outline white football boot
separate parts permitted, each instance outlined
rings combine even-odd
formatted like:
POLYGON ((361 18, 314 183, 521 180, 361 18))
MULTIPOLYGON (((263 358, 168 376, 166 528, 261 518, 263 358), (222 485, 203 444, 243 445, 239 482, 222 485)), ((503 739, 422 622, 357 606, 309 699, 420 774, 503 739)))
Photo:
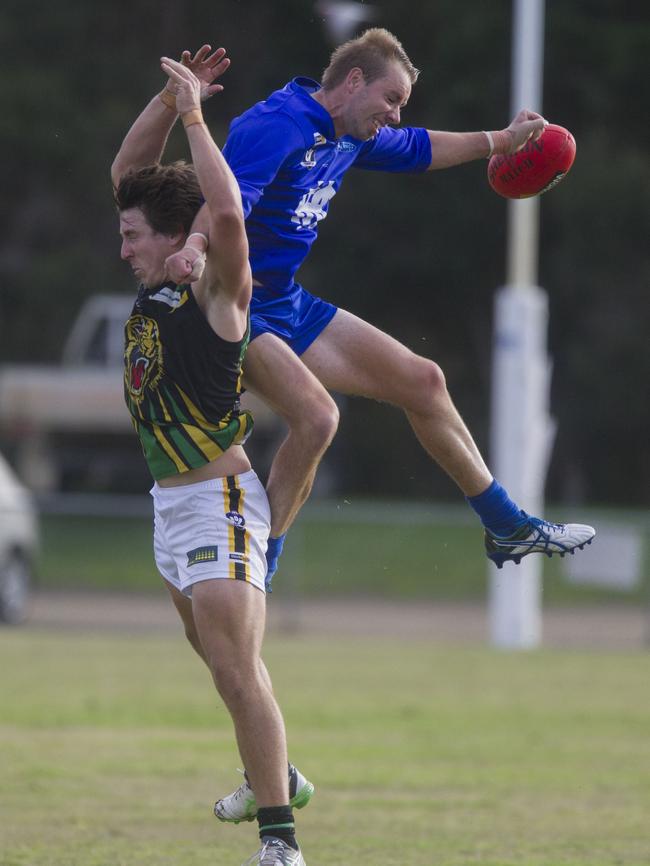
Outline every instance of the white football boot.
POLYGON ((512 561, 517 565, 524 556, 533 553, 544 553, 550 557, 554 554, 559 554, 562 558, 567 553, 573 554, 576 548, 581 549, 592 541, 596 533, 593 527, 580 524, 556 524, 534 517, 528 517, 527 523, 509 537, 497 536, 487 530, 485 532, 485 547, 488 558, 496 564, 498 568, 502 568, 505 561, 512 561))
POLYGON ((297 851, 280 839, 273 837, 262 837, 262 846, 258 852, 242 864, 242 866, 307 866, 300 850, 297 851))
MULTIPOLYGON (((214 813, 219 820, 237 824, 243 821, 253 821, 257 815, 257 807, 255 797, 244 772, 244 782, 231 794, 215 802, 214 813)), ((309 802, 314 792, 314 785, 303 776, 297 768, 289 763, 289 805, 300 810, 309 802)))

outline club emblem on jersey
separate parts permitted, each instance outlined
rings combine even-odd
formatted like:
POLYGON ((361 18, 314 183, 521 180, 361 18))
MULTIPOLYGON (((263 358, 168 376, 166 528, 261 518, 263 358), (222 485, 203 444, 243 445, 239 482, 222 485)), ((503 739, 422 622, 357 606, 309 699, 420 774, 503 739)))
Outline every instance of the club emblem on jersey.
POLYGON ((163 372, 162 355, 162 347, 159 336, 158 327, 154 320, 142 315, 134 315, 127 321, 125 331, 126 340, 125 355, 125 382, 129 395, 135 402, 139 403, 143 400, 146 387, 155 388, 163 372))
POLYGON ((318 222, 326 217, 327 213, 327 205, 336 193, 334 186, 334 182, 330 180, 325 185, 323 181, 318 181, 318 186, 309 190, 301 199, 292 218, 292 223, 296 224, 299 229, 310 228, 314 228, 318 222))
POLYGON ((312 168, 316 166, 315 149, 317 147, 326 144, 326 139, 321 133, 313 133, 314 141, 313 146, 306 151, 302 161, 300 164, 302 168, 312 168))
POLYGON ((228 511, 225 516, 227 520, 237 527, 244 527, 246 523, 245 518, 237 511, 228 511))

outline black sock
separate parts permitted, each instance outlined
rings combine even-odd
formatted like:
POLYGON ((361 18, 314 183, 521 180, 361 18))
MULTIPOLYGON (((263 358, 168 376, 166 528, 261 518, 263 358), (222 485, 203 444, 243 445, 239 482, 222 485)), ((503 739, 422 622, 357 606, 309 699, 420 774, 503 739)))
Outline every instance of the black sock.
POLYGON ((257 818, 258 820, 260 839, 270 836, 279 838, 291 847, 298 851, 298 845, 295 838, 295 827, 293 815, 293 811, 290 805, 283 806, 263 807, 258 808, 257 818))

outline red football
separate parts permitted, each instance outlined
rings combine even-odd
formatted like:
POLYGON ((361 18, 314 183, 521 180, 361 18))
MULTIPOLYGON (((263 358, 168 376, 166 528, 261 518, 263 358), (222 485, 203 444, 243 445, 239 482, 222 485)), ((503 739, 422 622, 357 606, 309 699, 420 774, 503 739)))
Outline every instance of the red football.
POLYGON ((576 143, 571 133, 560 125, 548 124, 538 141, 530 141, 518 152, 509 156, 495 155, 490 158, 488 165, 488 181, 493 190, 503 197, 514 199, 526 198, 543 193, 555 186, 565 177, 574 161, 576 150, 576 143))

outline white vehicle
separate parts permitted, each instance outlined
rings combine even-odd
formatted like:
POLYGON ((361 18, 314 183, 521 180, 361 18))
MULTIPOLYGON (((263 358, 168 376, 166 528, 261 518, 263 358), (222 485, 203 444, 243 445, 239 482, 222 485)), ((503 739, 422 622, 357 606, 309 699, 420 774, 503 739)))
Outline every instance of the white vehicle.
POLYGON ((33 581, 34 560, 38 544, 38 529, 36 512, 28 491, 18 480, 3 457, 0 454, 0 623, 18 624, 27 617, 30 592, 33 581))

